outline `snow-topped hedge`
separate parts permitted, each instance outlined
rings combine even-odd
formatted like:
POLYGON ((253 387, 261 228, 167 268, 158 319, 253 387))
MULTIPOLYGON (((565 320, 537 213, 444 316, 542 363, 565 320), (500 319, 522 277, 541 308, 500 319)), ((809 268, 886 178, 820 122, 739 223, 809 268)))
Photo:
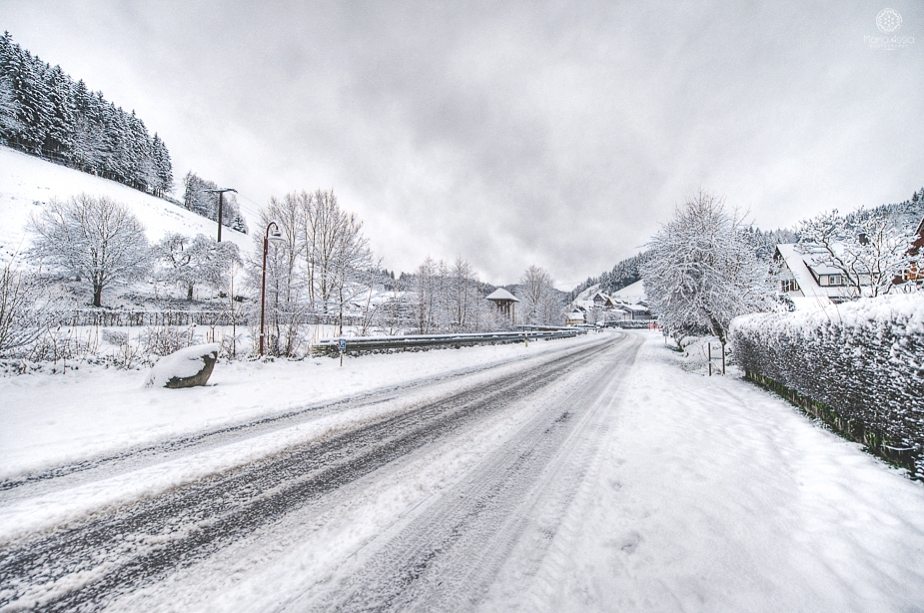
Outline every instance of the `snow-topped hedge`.
POLYGON ((734 358, 749 378, 786 396, 811 413, 823 419, 847 437, 864 443, 873 451, 912 470, 918 478, 924 478, 924 293, 874 298, 838 305, 837 310, 748 315, 734 319, 731 327, 730 340, 734 358))

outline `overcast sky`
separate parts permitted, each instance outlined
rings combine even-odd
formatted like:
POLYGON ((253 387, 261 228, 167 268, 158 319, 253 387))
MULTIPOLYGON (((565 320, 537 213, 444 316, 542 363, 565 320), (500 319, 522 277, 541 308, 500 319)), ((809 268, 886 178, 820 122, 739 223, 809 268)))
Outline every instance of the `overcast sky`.
POLYGON ((359 214, 375 250, 389 269, 412 270, 428 255, 438 259, 467 258, 489 283, 514 283, 531 263, 545 267, 563 290, 637 252, 680 203, 701 188, 722 194, 764 229, 792 225, 811 213, 904 200, 924 184, 924 4, 919 0, 748 2, 464 2, 248 1, 0 0, 0 29, 10 30, 14 40, 140 117, 163 137, 173 157, 176 182, 188 171, 239 190, 247 213, 287 191, 333 187, 344 207, 359 214), (888 6, 902 16, 900 50, 874 50, 877 14, 888 6))

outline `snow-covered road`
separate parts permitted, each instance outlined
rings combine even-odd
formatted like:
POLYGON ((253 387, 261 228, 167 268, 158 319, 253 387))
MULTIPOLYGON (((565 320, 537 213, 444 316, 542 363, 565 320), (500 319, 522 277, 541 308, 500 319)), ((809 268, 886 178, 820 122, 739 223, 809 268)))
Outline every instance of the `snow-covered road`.
MULTIPOLYGON (((0 496, 0 609, 72 610, 81 608, 154 611, 227 610, 325 611, 329 610, 766 611, 922 611, 924 597, 924 489, 811 422, 786 403, 733 377, 708 379, 679 369, 657 335, 642 332, 602 334, 435 376, 295 410, 177 437, 178 444, 112 454, 104 461, 10 485, 0 496)), ((440 352, 418 355, 420 362, 440 360, 440 352)))

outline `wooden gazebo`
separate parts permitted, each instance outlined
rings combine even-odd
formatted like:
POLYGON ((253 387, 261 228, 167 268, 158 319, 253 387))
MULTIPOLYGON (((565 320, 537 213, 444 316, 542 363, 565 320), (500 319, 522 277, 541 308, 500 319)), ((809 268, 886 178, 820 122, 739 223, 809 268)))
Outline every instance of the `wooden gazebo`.
POLYGON ((511 293, 507 289, 499 288, 486 297, 486 300, 493 302, 498 311, 508 319, 512 324, 516 324, 515 304, 520 301, 511 293))

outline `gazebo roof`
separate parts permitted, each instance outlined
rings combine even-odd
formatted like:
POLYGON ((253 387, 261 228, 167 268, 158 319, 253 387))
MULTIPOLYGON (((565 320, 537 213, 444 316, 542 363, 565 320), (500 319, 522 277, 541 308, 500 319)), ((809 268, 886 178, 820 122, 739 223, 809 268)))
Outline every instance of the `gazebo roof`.
POLYGON ((486 297, 487 300, 498 301, 509 301, 520 302, 515 296, 505 289, 499 288, 493 292, 486 297))

